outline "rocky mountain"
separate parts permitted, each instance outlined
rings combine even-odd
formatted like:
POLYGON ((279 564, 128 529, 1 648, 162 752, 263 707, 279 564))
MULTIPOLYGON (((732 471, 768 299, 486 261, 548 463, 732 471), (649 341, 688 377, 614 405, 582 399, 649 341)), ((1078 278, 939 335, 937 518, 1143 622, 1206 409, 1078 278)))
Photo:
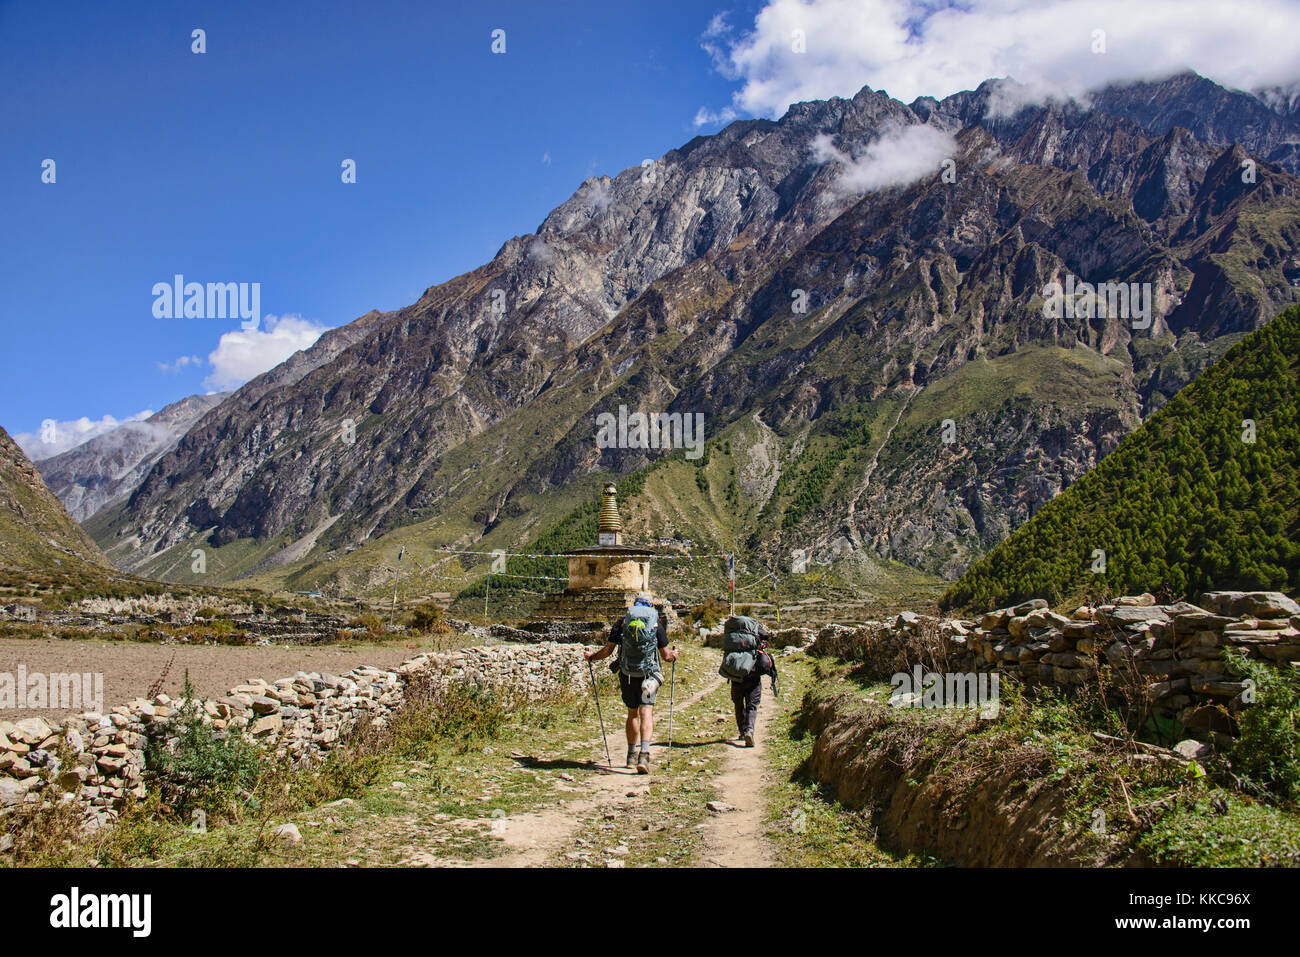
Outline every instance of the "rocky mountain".
POLYGON ((1172 598, 1194 597, 1220 583, 1232 588, 1296 590, 1300 579, 1300 307, 1293 307, 1245 339, 1127 438, 1095 468, 968 569, 944 596, 948 605, 1001 606, 1040 596, 1060 601, 1094 592, 1162 591, 1172 598))
POLYGON ((40 473, 4 430, 0 427, 0 569, 72 570, 88 565, 107 570, 110 564, 95 544, 74 521, 42 481, 40 473))
POLYGON ((95 437, 72 449, 36 463, 46 484, 77 522, 83 522, 104 507, 126 499, 153 466, 200 417, 220 403, 229 393, 194 395, 170 404, 146 420, 124 422, 112 431, 95 437))
POLYGON ((299 583, 328 581, 342 555, 414 525, 425 542, 515 544, 535 537, 590 489, 596 472, 654 473, 628 510, 648 533, 734 547, 761 565, 781 563, 796 549, 868 568, 890 560, 952 578, 1082 475, 1206 366, 1300 297, 1300 184, 1292 144, 1300 140, 1296 112, 1191 75, 1097 92, 1091 103, 1014 107, 1017 91, 996 80, 944 99, 902 103, 876 91, 793 106, 779 121, 747 120, 695 139, 650 165, 588 180, 530 235, 509 239, 489 264, 433 287, 406 309, 363 317, 306 352, 299 368, 272 370, 205 415, 152 469, 125 505, 104 511, 88 526, 120 567, 162 575, 196 542, 228 554, 224 575, 293 568, 299 583), (704 415, 704 454, 597 446, 596 417, 620 409, 704 415), (1094 300, 1083 284, 1125 284, 1094 300))

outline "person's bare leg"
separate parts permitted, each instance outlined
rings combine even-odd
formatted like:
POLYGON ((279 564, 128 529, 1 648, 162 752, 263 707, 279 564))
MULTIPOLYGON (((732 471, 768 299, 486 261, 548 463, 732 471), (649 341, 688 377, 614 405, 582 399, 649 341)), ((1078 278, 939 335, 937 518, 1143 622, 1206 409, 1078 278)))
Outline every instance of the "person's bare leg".
POLYGON ((640 748, 636 766, 639 774, 648 774, 650 759, 649 748, 653 733, 653 706, 642 705, 639 710, 640 714, 640 748))
POLYGON ((629 768, 635 767, 639 748, 639 730, 638 709, 629 707, 625 725, 627 744, 627 754, 625 766, 629 768))

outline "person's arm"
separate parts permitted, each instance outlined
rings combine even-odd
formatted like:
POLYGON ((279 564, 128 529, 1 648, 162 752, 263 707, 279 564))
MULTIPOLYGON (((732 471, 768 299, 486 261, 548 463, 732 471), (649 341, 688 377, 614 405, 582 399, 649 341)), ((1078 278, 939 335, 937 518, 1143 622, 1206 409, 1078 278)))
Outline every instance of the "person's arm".
POLYGON ((665 620, 661 617, 657 628, 658 649, 661 659, 666 662, 673 662, 678 656, 678 652, 674 649, 668 648, 668 643, 667 630, 665 620))
POLYGON ((616 646, 614 642, 608 642, 599 650, 590 649, 583 653, 588 661, 592 661, 601 660, 609 656, 614 650, 616 646))

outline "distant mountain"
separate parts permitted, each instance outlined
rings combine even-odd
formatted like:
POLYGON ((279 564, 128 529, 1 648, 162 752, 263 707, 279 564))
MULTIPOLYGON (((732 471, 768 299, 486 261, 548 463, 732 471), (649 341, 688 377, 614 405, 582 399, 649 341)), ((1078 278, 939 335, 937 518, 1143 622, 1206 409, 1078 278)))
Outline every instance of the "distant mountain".
POLYGON ((1059 601, 1080 596, 1087 590, 1107 588, 1115 595, 1149 591, 1193 598, 1211 588, 1300 590, 1300 307, 1294 307, 1242 341, 1124 441, 1096 467, 968 569, 943 598, 948 606, 1002 607, 1034 596, 1059 601))
POLYGON ((74 520, 82 523, 101 509, 126 499, 153 466, 199 418, 222 402, 230 393, 195 395, 168 405, 146 420, 125 422, 108 432, 90 439, 70 450, 40 461, 37 465, 47 486, 58 497, 74 520))
POLYGON ((38 471, 4 429, 0 428, 0 569, 79 570, 88 565, 107 570, 112 568, 99 549, 71 518, 61 504, 45 486, 38 471))
POLYGON ((764 569, 803 549, 814 563, 839 558, 867 570, 891 560, 952 579, 1087 472, 1141 422, 1239 340, 1300 299, 1300 168, 1289 144, 1300 141, 1296 113, 1190 75, 1099 91, 1088 105, 1054 103, 1008 112, 1005 83, 907 105, 878 92, 795 105, 778 121, 744 120, 671 151, 651 166, 588 180, 530 235, 509 239, 489 264, 433 287, 408 308, 365 316, 236 392, 161 457, 125 504, 101 511, 89 526, 119 567, 148 574, 185 574, 187 548, 216 548, 209 575, 285 574, 300 588, 329 582, 352 550, 362 583, 379 581, 383 537, 417 525, 407 539, 507 547, 536 538, 589 495, 600 475, 654 472, 625 511, 649 533, 735 549, 764 569), (704 415, 707 443, 699 460, 650 449, 597 447, 595 417, 620 409, 704 415), (1050 283, 1137 283, 1149 293, 1149 324, 1112 308, 1045 310, 1044 288, 1050 283))

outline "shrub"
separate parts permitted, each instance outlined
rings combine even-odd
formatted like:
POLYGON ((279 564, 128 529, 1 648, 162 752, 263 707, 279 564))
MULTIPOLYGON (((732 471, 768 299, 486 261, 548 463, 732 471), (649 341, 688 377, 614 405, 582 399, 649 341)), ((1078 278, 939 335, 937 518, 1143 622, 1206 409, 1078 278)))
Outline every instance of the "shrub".
POLYGON ((701 604, 691 607, 688 614, 693 623, 710 630, 726 618, 728 610, 728 604, 716 598, 711 598, 701 604))
POLYGON ((1256 703, 1243 709, 1237 716, 1240 734, 1232 749, 1229 760, 1244 789, 1258 793, 1269 792, 1288 801, 1300 800, 1300 680, 1269 665, 1249 658, 1242 652, 1231 651, 1224 655, 1230 669, 1235 675, 1255 683, 1256 703))
POLYGON ((353 628, 364 628, 373 637, 381 637, 385 632, 385 627, 381 618, 373 612, 366 612, 351 619, 349 625, 353 628))
POLYGON ((156 773, 162 803, 183 821, 188 821, 194 811, 201 810, 207 815, 233 815, 233 806, 239 793, 251 789, 257 781, 260 770, 260 756, 256 747, 241 735, 218 730, 210 723, 186 670, 182 694, 185 702, 171 718, 163 722, 157 732, 152 732, 146 748, 146 768, 156 773))
POLYGON ((408 613, 408 622, 410 626, 421 632, 432 633, 442 633, 449 630, 443 618, 444 614, 441 606, 435 602, 430 601, 417 606, 408 613))

